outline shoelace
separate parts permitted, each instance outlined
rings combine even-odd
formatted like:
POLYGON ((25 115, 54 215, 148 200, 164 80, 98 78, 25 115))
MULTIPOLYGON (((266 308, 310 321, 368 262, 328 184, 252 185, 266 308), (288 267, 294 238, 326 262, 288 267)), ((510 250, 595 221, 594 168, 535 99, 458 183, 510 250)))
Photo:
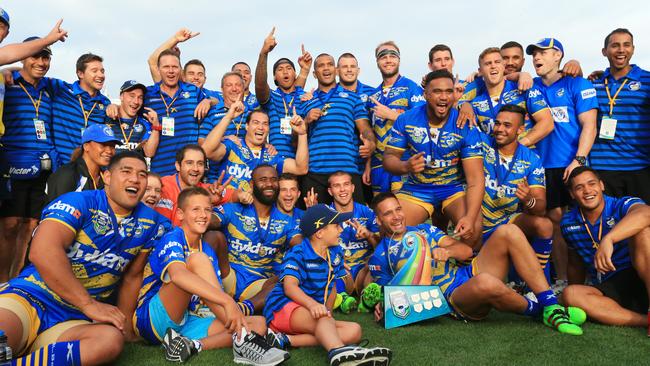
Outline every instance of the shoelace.
POLYGON ((251 333, 244 338, 244 341, 241 346, 241 349, 244 354, 244 356, 252 360, 257 361, 261 359, 265 355, 269 348, 269 347, 265 339, 255 333, 251 333))
POLYGON ((565 310, 558 308, 559 309, 554 309, 548 317, 547 316, 547 321, 553 325, 553 326, 557 327, 562 324, 569 324, 571 323, 569 319, 568 315, 565 310))

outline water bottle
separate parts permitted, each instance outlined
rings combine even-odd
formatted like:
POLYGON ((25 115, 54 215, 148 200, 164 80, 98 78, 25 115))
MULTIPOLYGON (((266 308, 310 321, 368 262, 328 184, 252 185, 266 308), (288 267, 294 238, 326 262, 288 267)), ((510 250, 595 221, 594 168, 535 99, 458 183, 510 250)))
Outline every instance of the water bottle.
POLYGON ((11 365, 12 355, 12 351, 7 342, 7 337, 4 332, 0 329, 0 366, 9 366, 11 365))

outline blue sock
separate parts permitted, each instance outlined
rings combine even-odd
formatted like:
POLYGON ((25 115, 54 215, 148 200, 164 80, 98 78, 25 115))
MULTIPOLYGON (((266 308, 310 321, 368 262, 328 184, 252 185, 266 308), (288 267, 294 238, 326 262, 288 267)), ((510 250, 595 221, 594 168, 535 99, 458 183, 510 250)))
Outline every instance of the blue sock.
POLYGON ((527 308, 524 310, 523 315, 531 316, 534 317, 539 315, 541 311, 541 307, 540 307, 539 303, 531 300, 526 297, 523 298, 527 301, 527 308))
POLYGON ((253 315, 255 310, 254 307, 253 303, 249 300, 245 300, 243 301, 237 303, 237 304, 244 315, 248 316, 249 315, 253 315))
POLYGON ((347 292, 346 291, 345 281, 342 278, 340 278, 335 281, 337 293, 347 292))
POLYGON ((542 307, 552 306, 553 305, 557 305, 558 303, 557 297, 555 296, 554 292, 550 289, 547 290, 539 293, 535 294, 539 303, 542 307))
POLYGON ((23 357, 17 358, 12 360, 12 366, 20 364, 25 365, 45 366, 52 365, 64 365, 79 366, 81 365, 80 356, 79 341, 71 341, 69 342, 59 342, 47 345, 46 347, 41 348, 30 354, 23 357), (34 363, 37 359, 41 360, 38 364, 34 363))
POLYGON ((553 238, 546 239, 540 238, 534 238, 531 244, 536 254, 541 267, 548 282, 550 283, 550 256, 552 248, 553 238))

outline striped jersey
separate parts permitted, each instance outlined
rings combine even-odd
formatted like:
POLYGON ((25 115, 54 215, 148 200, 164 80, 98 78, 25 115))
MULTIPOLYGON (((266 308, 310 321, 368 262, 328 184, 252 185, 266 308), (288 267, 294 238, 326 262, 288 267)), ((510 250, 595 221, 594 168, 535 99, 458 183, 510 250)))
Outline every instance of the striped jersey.
POLYGON ((105 123, 110 126, 114 134, 120 141, 120 143, 116 145, 116 154, 120 152, 135 150, 141 148, 140 146, 143 142, 148 140, 151 134, 151 124, 146 120, 137 116, 133 119, 125 118, 120 118, 116 120, 107 118, 105 123))
POLYGON ((291 134, 281 134, 281 118, 291 118, 293 114, 293 108, 295 105, 297 114, 304 117, 313 101, 300 102, 300 96, 305 93, 303 89, 296 86, 294 91, 290 93, 285 93, 279 88, 270 92, 268 101, 261 102, 262 109, 267 112, 269 116, 269 141, 277 150, 280 155, 290 158, 295 158, 295 149, 292 144, 292 139, 291 134))
MULTIPOLYGON (((215 106, 211 110, 211 118, 205 121, 201 124, 199 136, 201 138, 206 138, 213 128, 219 124, 227 113, 229 109, 223 102, 215 106)), ((238 117, 231 121, 226 130, 224 136, 232 135, 244 140, 246 133, 246 121, 248 116, 252 110, 245 104, 244 107, 244 112, 238 117)))

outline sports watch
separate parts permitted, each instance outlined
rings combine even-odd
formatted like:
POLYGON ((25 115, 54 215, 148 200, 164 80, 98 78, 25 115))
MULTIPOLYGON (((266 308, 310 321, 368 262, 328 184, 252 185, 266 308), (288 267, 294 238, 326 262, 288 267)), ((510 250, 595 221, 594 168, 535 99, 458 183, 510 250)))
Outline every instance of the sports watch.
POLYGON ((580 164, 578 165, 585 166, 586 164, 586 157, 584 156, 575 156, 574 159, 575 160, 580 164))

